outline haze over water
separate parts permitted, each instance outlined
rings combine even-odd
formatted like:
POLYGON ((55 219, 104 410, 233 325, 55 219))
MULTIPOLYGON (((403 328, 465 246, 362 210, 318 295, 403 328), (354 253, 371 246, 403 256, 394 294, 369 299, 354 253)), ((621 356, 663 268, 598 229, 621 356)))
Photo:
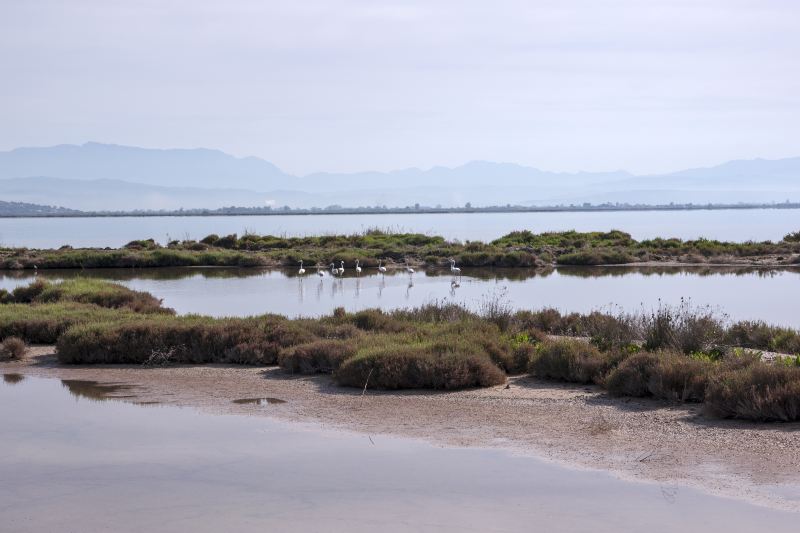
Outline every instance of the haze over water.
POLYGON ((210 234, 250 233, 293 236, 360 233, 373 228, 402 232, 416 232, 442 236, 448 239, 489 241, 516 230, 530 230, 535 232, 575 230, 580 231, 605 231, 617 229, 631 233, 636 240, 660 237, 688 239, 707 238, 733 242, 779 240, 787 233, 800 230, 800 211, 791 209, 755 209, 749 210, 574 212, 356 215, 281 215, 259 216, 58 218, 0 218, 0 245, 36 248, 56 248, 66 244, 76 247, 119 247, 133 240, 151 238, 164 244, 169 239, 200 239, 210 234))

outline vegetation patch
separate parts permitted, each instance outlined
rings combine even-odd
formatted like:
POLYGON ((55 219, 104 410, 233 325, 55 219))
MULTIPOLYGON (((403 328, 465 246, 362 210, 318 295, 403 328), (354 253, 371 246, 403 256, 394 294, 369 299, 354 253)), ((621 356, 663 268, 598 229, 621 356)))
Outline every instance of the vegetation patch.
POLYGON ((529 365, 529 370, 534 376, 546 379, 552 379, 569 382, 586 383, 598 382, 611 367, 613 359, 603 354, 595 347, 583 341, 575 339, 557 339, 543 342, 538 348, 529 365))
POLYGON ((557 264, 564 265, 617 265, 648 262, 717 263, 763 263, 792 265, 800 261, 800 241, 795 234, 789 234, 780 242, 757 242, 734 243, 703 239, 685 241, 678 239, 662 238, 638 241, 623 231, 595 232, 562 231, 536 234, 529 231, 515 231, 491 242, 467 241, 448 241, 442 237, 413 233, 397 233, 378 230, 369 230, 359 234, 294 237, 249 234, 220 236, 213 234, 199 240, 174 240, 163 246, 152 239, 135 240, 119 249, 76 249, 66 246, 56 250, 0 249, 0 269, 45 268, 83 268, 193 266, 296 266, 302 259, 306 266, 319 265, 323 268, 331 262, 344 260, 350 266, 357 260, 366 268, 376 267, 380 259, 385 265, 402 264, 407 260, 415 263, 446 266, 451 258, 463 267, 528 267, 557 264))
POLYGON ((800 368, 794 366, 753 364, 745 367, 721 373, 710 380, 705 397, 705 407, 710 414, 723 418, 739 418, 747 420, 766 422, 776 421, 787 422, 800 420, 800 368))
POLYGON ((7 337, 0 342, 0 361, 18 360, 23 358, 27 350, 25 342, 21 339, 17 337, 11 336, 12 337, 7 337))
POLYGON ((654 398, 678 402, 703 402, 713 416, 761 421, 793 421, 800 417, 800 355, 788 355, 797 348, 798 332, 757 322, 739 322, 731 325, 712 310, 683 303, 675 307, 661 306, 653 312, 564 314, 552 309, 513 312, 497 294, 484 300, 476 313, 450 303, 433 303, 416 308, 387 312, 373 309, 350 313, 338 308, 332 315, 315 319, 290 319, 275 315, 221 319, 199 316, 177 316, 151 296, 111 283, 78 279, 61 283, 36 282, 3 295, 0 311, 0 359, 22 358, 27 343, 56 343, 58 360, 67 364, 135 364, 149 366, 216 363, 254 365, 279 365, 290 373, 326 373, 343 386, 390 389, 418 388, 444 390, 502 385, 509 375, 526 371, 539 378, 581 383, 595 383, 616 395, 654 398), (782 348, 785 355, 764 360, 755 349, 782 348))

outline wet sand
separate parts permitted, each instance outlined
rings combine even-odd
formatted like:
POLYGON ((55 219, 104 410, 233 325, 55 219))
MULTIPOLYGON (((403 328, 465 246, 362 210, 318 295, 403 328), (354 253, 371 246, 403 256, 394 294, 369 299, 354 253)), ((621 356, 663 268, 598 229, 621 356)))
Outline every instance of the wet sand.
POLYGON ((194 407, 209 412, 267 416, 286 421, 311 423, 327 429, 345 430, 372 435, 385 434, 416 438, 444 446, 499 448, 536 456, 579 468, 603 469, 626 479, 688 485, 709 493, 742 499, 762 505, 800 512, 800 424, 757 424, 704 417, 701 405, 679 405, 650 400, 612 398, 596 387, 556 384, 523 377, 511 378, 507 386, 452 392, 408 391, 363 391, 336 386, 328 376, 292 376, 279 369, 220 366, 182 366, 146 369, 132 366, 59 366, 50 347, 33 347, 22 362, 0 363, 4 379, 16 380, 18 374, 62 379, 73 394, 98 400, 111 399, 146 404, 163 404, 194 407))

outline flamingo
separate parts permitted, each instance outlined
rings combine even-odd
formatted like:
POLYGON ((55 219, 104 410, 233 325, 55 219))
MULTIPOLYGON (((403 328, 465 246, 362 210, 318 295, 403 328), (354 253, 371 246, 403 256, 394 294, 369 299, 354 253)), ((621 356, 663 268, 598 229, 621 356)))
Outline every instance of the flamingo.
POLYGON ((378 269, 378 270, 381 274, 385 275, 387 269, 386 268, 386 267, 381 265, 382 261, 383 260, 379 260, 378 269))
POLYGON ((356 259, 355 264, 355 270, 357 275, 360 275, 362 269, 360 266, 359 261, 360 260, 356 259))
POLYGON ((340 261, 340 267, 338 270, 338 272, 340 276, 343 275, 345 270, 344 265, 344 260, 340 261))
POLYGON ((335 276, 338 274, 338 270, 335 266, 335 263, 331 263, 330 262, 329 267, 331 271, 331 275, 335 276))
POLYGON ((298 271, 298 275, 302 276, 303 275, 307 272, 306 271, 303 267, 303 260, 301 260, 300 263, 300 267, 298 271))
POLYGON ((406 272, 410 274, 408 275, 413 275, 415 271, 413 268, 408 265, 408 261, 406 259, 406 272))
POLYGON ((455 276, 456 275, 460 276, 461 274, 461 269, 455 266, 455 261, 454 259, 450 259, 450 263, 451 263, 450 269, 451 273, 455 276))

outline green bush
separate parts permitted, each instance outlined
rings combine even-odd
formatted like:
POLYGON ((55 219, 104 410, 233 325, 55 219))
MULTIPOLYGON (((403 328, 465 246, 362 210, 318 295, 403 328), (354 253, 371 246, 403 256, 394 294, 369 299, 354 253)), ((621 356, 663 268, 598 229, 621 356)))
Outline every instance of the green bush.
POLYGON ((546 341, 540 344, 529 365, 529 372, 539 378, 551 379, 581 383, 590 383, 599 381, 612 364, 612 360, 600 352, 596 347, 578 339, 560 339, 546 341))
POLYGON ((356 346, 353 341, 331 340, 326 339, 298 345, 282 351, 278 357, 278 364, 284 369, 293 373, 307 374, 324 373, 329 374, 336 370, 344 360, 356 354, 356 346))
POLYGON ((691 358, 684 355, 672 353, 654 353, 642 352, 626 358, 607 375, 603 385, 614 395, 639 397, 650 396, 661 399, 686 402, 688 401, 699 402, 703 401, 706 385, 714 364, 709 361, 691 358))
POLYGON ((408 389, 415 388, 438 389, 456 389, 472 387, 485 387, 499 385, 505 382, 506 376, 485 354, 465 352, 458 353, 427 343, 381 346, 360 351, 356 356, 345 360, 333 375, 340 385, 384 389, 408 389))
POLYGON ((70 364, 93 364, 104 363, 127 364, 141 364, 147 361, 153 353, 173 350, 175 363, 224 363, 266 365, 275 364, 281 349, 313 340, 313 335, 299 325, 285 319, 264 317, 244 319, 214 319, 190 316, 186 317, 160 317, 156 319, 142 318, 121 323, 90 324, 75 326, 63 333, 57 340, 57 354, 60 362, 70 364))

